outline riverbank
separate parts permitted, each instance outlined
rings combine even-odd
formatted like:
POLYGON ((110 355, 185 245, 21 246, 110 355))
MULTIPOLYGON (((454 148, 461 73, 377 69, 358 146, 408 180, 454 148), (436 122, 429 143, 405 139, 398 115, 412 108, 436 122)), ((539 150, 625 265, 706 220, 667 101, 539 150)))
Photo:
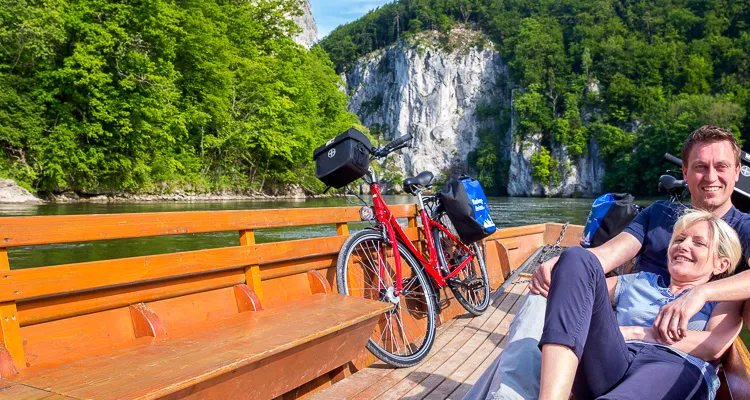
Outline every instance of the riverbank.
POLYGON ((165 202, 210 202, 233 201, 269 201, 273 200, 302 201, 309 199, 339 197, 339 193, 317 194, 306 193, 302 188, 293 186, 282 193, 276 195, 260 193, 251 193, 247 194, 241 193, 185 193, 177 191, 171 193, 149 194, 118 193, 112 194, 85 194, 73 192, 52 193, 37 195, 18 185, 12 180, 3 178, 0 182, 0 203, 9 204, 58 204, 81 203, 132 203, 165 202))

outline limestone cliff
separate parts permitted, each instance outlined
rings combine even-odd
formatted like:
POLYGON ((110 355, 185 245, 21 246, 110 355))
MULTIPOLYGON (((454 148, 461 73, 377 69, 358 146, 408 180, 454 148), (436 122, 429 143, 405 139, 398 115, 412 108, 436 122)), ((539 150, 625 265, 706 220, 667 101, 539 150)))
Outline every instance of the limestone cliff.
MULTIPOLYGON (((493 121, 477 118, 478 107, 482 105, 502 105, 512 109, 512 88, 518 86, 509 80, 508 69, 498 53, 492 49, 492 43, 477 32, 464 29, 456 29, 449 36, 451 40, 447 44, 435 33, 423 33, 409 43, 402 41, 398 44, 371 54, 355 62, 342 78, 350 96, 349 107, 374 134, 388 140, 409 133, 414 137, 413 148, 394 158, 395 164, 385 168, 401 172, 390 176, 409 176, 427 170, 439 175, 469 172, 467 157, 478 145, 477 130, 493 121)), ((578 159, 570 159, 564 145, 552 144, 549 152, 558 160, 562 180, 558 185, 547 181, 544 185, 533 180, 530 157, 541 148, 541 134, 521 139, 514 135, 516 119, 511 117, 510 129, 502 133, 504 146, 499 155, 509 166, 507 173, 507 193, 512 196, 594 196, 600 193, 605 169, 594 140, 589 143, 588 153, 578 159)))
POLYGON ((308 0, 300 0, 300 7, 303 14, 293 17, 294 22, 301 28, 301 32, 294 37, 295 42, 305 47, 310 48, 317 40, 318 31, 317 30, 317 26, 312 14, 311 6, 308 0))
POLYGON ((541 135, 536 134, 522 140, 515 138, 511 139, 513 144, 509 152, 510 162, 507 190, 508 196, 561 197, 581 196, 592 197, 602 193, 602 182, 604 175, 604 164, 599 153, 598 146, 593 138, 589 140, 588 151, 585 155, 571 160, 564 145, 556 144, 551 145, 550 153, 558 162, 562 179, 559 185, 549 182, 545 185, 533 180, 532 167, 530 160, 532 155, 539 151, 541 147, 541 135))
MULTIPOLYGON (((459 47, 452 51, 429 35, 421 35, 416 44, 403 42, 360 59, 347 73, 345 79, 350 99, 349 108, 359 116, 361 121, 376 133, 382 133, 383 139, 388 140, 410 133, 414 137, 413 148, 403 153, 403 157, 397 157, 397 165, 407 176, 428 170, 438 175, 450 170, 464 172, 467 168, 466 155, 477 146, 477 131, 479 124, 475 118, 479 103, 501 99, 500 80, 506 79, 507 69, 498 54, 489 47, 459 47)), ((476 33, 458 28, 451 37, 477 42, 476 33)))

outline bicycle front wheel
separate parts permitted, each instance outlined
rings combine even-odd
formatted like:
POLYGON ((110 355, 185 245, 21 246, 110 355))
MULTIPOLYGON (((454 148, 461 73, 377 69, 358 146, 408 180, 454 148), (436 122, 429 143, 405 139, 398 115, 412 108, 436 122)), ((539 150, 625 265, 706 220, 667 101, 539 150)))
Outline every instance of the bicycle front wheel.
MULTIPOLYGON (((472 259, 456 276, 448 281, 448 285, 459 303, 470 313, 475 316, 481 315, 488 309, 490 301, 490 286, 484 257, 478 242, 471 243, 468 250, 438 228, 434 226, 432 231, 439 262, 445 274, 451 273, 461 266, 466 259, 471 257, 472 259)), ((453 236, 458 237, 447 215, 443 214, 436 220, 449 230, 453 236)))
POLYGON ((437 309, 431 284, 415 258, 402 243, 398 243, 398 248, 402 261, 402 292, 396 292, 396 273, 393 248, 384 241, 380 231, 368 229, 354 234, 345 242, 337 263, 337 284, 339 293, 371 299, 392 304, 393 308, 382 315, 367 345, 368 350, 381 360, 396 367, 409 367, 417 364, 424 359, 431 349, 435 338, 437 309))

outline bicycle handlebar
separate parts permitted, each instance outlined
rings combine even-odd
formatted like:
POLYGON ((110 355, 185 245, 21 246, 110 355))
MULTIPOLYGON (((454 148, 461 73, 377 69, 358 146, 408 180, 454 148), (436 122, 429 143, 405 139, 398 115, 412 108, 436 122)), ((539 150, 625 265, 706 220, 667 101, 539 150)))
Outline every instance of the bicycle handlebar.
POLYGON ((378 149, 374 149, 372 153, 374 157, 385 157, 390 153, 401 148, 408 146, 409 141, 413 138, 411 134, 407 134, 398 138, 387 144, 382 148, 378 149))
POLYGON ((664 160, 665 160, 674 164, 678 166, 682 167, 682 160, 668 153, 665 153, 664 156, 664 160))

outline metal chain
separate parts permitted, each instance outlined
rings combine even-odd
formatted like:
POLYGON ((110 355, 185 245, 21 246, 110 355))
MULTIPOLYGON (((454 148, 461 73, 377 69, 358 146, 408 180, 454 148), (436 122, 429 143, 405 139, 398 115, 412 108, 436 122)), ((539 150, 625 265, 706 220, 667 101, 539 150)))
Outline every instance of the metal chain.
MULTIPOLYGON (((569 222, 566 222, 562 227, 560 235, 555 243, 552 245, 549 244, 545 245, 542 251, 538 257, 538 262, 540 265, 544 262, 553 257, 560 254, 563 249, 560 245, 563 239, 567 229, 569 222)), ((530 283, 532 279, 523 279, 516 282, 518 284, 530 283)))

